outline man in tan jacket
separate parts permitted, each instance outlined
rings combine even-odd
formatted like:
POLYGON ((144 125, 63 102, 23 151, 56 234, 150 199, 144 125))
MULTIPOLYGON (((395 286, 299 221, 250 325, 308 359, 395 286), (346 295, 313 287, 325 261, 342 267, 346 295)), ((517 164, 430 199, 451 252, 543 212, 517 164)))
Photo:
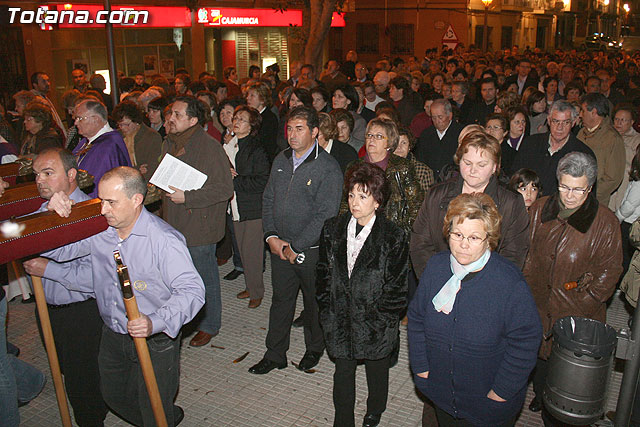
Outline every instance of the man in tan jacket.
POLYGON ((195 266, 205 285, 205 305, 199 315, 198 332, 189 343, 193 346, 202 346, 208 343, 219 331, 221 324, 221 305, 220 282, 216 258, 216 243, 224 237, 226 207, 233 194, 233 186, 228 159, 221 145, 205 132, 202 125, 209 120, 203 103, 192 96, 178 96, 173 104, 169 121, 174 132, 168 136, 170 140, 169 153, 207 175, 207 179, 201 189, 185 191, 173 188, 174 192, 167 195, 164 205, 165 220, 184 235, 187 241, 187 245, 195 266))
POLYGON ((608 206, 611 194, 618 188, 622 181, 625 170, 625 149, 623 139, 611 124, 609 117, 610 111, 609 101, 600 93, 591 93, 582 96, 580 100, 581 108, 580 116, 584 126, 578 134, 578 139, 592 149, 596 156, 598 173, 597 177, 596 198, 604 206, 608 206))

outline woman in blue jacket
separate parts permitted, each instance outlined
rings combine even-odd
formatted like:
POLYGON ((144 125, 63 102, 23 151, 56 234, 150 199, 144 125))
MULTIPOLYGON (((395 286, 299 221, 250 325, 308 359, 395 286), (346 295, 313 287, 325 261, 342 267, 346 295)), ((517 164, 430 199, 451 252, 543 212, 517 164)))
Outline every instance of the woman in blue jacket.
POLYGON ((409 356, 416 386, 434 403, 439 425, 512 426, 524 402, 528 377, 535 364, 541 336, 541 326, 535 303, 521 272, 514 264, 493 251, 499 239, 501 218, 492 199, 484 193, 462 193, 450 203, 444 221, 443 232, 449 243, 450 251, 441 252, 430 259, 422 275, 418 290, 410 305, 408 314, 409 356))

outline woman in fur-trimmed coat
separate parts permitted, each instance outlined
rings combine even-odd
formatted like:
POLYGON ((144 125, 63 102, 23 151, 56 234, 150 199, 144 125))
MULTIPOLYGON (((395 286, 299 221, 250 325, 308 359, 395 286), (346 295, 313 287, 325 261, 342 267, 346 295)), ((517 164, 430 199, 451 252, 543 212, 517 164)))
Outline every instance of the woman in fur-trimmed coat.
POLYGON ((384 204, 381 188, 387 186, 384 172, 376 166, 366 163, 357 163, 347 171, 345 179, 350 211, 329 220, 325 224, 320 240, 320 251, 316 282, 320 321, 323 331, 328 354, 335 361, 334 386, 335 426, 354 426, 355 382, 356 367, 359 360, 364 360, 368 386, 367 412, 363 425, 377 425, 386 407, 388 391, 388 372, 399 347, 399 325, 400 317, 407 304, 408 242, 405 232, 378 211, 384 204))

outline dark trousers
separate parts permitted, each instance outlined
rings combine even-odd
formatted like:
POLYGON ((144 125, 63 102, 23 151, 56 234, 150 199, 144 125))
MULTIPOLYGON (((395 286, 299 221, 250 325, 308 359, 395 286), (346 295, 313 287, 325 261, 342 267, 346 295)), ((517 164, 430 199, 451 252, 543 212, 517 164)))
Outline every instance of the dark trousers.
MULTIPOLYGON (((355 427, 354 416, 354 410, 356 394, 356 376, 357 360, 336 358, 335 365, 333 392, 333 397, 335 412, 334 427, 355 427)), ((387 401, 390 358, 386 357, 379 360, 364 360, 368 388, 367 407, 367 414, 380 415, 385 411, 387 401)))
POLYGON ((266 359, 282 364, 287 362, 286 354, 290 344, 290 335, 295 309, 298 290, 302 290, 303 296, 304 312, 303 316, 304 324, 304 334, 306 350, 321 353, 324 349, 324 341, 318 318, 318 308, 316 299, 315 272, 319 252, 317 248, 306 250, 305 255, 305 261, 301 264, 291 264, 287 261, 281 260, 278 255, 271 254, 271 261, 273 294, 269 317, 269 327, 266 339, 267 352, 265 354, 266 359))
MULTIPOLYGON (((456 418, 434 405, 439 427, 472 427, 473 425, 464 419, 460 419, 456 418)), ((496 427, 510 427, 514 426, 517 416, 501 424, 494 425, 496 427)))
MULTIPOLYGON (((102 392, 104 399, 111 410, 128 422, 137 426, 152 426, 156 425, 146 387, 133 340, 129 335, 119 334, 104 326, 102 332, 102 338, 99 356, 102 392)), ((147 339, 147 343, 168 425, 170 427, 174 426, 174 400, 178 390, 179 376, 180 334, 176 339, 172 339, 162 332, 147 339)))
POLYGON ((98 311, 95 298, 86 301, 64 306, 48 308, 49 315, 57 353, 61 370, 64 376, 65 387, 69 401, 72 407, 76 423, 80 426, 102 426, 108 410, 100 392, 100 378, 98 366, 98 357, 103 323, 98 311))

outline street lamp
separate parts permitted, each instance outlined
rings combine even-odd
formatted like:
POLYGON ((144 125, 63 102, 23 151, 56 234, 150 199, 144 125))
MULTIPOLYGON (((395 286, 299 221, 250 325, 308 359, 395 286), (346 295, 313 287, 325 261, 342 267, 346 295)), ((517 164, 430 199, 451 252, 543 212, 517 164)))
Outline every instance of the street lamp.
POLYGON ((489 7, 493 0, 482 0, 482 2, 485 7, 484 21, 483 40, 483 52, 487 52, 488 48, 488 11, 489 7))
POLYGON ((623 6, 623 8, 627 14, 628 13, 630 12, 630 7, 628 3, 625 3, 623 6))

